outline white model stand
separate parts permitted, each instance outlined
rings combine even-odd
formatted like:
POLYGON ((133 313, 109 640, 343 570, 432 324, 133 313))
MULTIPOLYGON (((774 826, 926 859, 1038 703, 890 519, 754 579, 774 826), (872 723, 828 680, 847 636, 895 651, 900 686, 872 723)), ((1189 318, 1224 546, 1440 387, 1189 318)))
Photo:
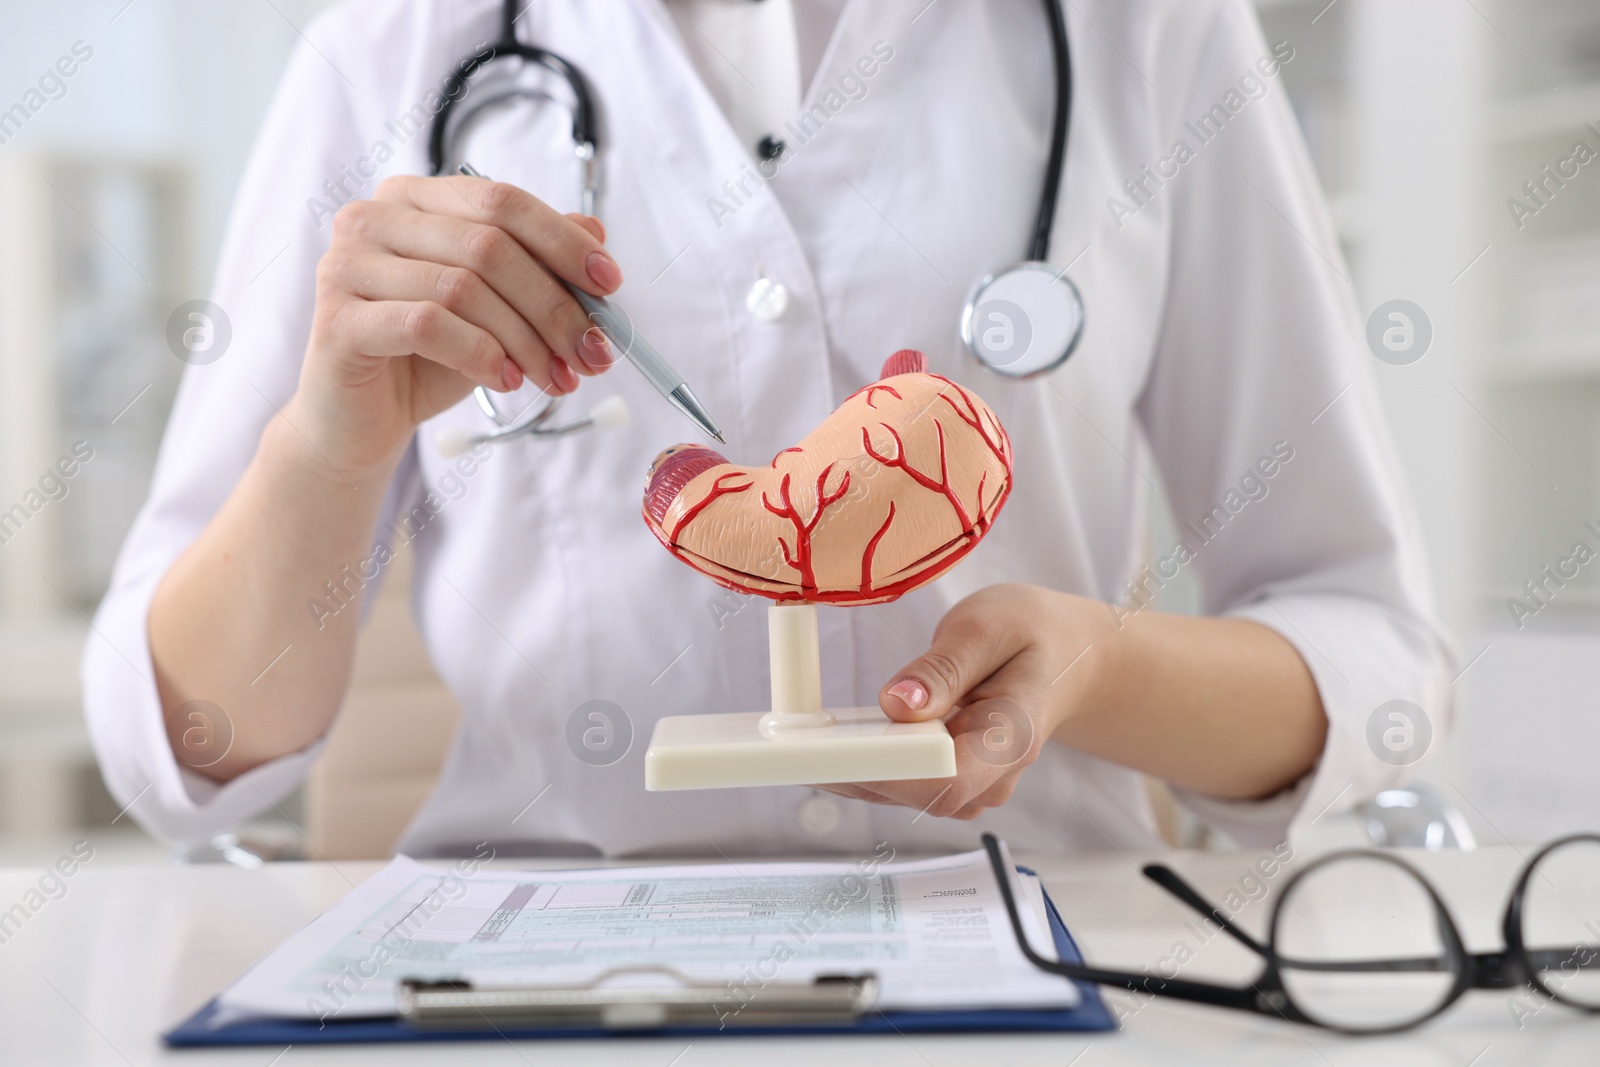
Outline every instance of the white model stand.
POLYGON ((645 760, 646 788, 653 791, 877 781, 952 777, 956 771, 953 741, 942 722, 894 723, 878 707, 822 709, 819 647, 815 605, 772 605, 768 610, 772 711, 663 717, 656 725, 645 760))

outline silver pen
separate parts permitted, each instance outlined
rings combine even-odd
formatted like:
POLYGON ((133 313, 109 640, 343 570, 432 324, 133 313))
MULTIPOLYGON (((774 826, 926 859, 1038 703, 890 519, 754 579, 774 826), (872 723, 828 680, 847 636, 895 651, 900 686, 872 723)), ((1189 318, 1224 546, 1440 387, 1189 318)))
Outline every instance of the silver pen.
MULTIPOLYGON (((659 393, 707 434, 721 443, 726 443, 723 434, 683 378, 634 328, 628 315, 619 307, 600 297, 593 296, 557 277, 584 310, 592 323, 602 331, 614 347, 636 367, 659 393)), ((458 172, 471 177, 487 177, 464 162, 458 172)))

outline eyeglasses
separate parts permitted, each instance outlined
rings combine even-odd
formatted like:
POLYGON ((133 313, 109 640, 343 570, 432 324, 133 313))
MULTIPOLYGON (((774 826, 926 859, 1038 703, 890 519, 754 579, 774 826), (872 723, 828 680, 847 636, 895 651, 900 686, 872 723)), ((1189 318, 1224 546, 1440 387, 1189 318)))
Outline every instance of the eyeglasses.
MULTIPOLYGON (((1035 966, 1066 978, 1259 1014, 1351 1034, 1385 1034, 1412 1028, 1444 1011, 1470 989, 1529 989, 1532 994, 1587 1012, 1600 1012, 1600 834, 1576 834, 1545 844, 1522 866, 1501 922, 1505 948, 1489 953, 1467 953, 1452 916, 1433 887, 1415 868, 1393 854, 1369 850, 1340 851, 1317 858, 1286 881, 1273 907, 1265 945, 1248 934, 1167 866, 1149 863, 1141 872, 1263 960, 1263 969, 1247 986, 1238 987, 1059 962, 1036 953, 1021 925, 1006 846, 991 834, 982 835, 1020 950, 1035 966)), ((1531 1013, 1543 1005, 1536 999, 1527 1009, 1531 1013)))

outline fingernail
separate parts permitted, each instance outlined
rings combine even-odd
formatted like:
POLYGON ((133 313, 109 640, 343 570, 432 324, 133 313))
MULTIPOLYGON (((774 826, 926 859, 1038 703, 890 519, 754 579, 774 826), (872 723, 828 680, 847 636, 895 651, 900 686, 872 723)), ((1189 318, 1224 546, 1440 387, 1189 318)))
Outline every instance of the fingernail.
POLYGON ((606 239, 607 231, 602 220, 596 216, 590 215, 587 217, 594 225, 598 230, 600 243, 604 243, 606 239))
POLYGON ((524 381, 524 375, 520 367, 512 360, 508 358, 504 364, 501 377, 502 384, 507 392, 518 390, 524 381))
POLYGON ((888 693, 898 698, 912 710, 919 710, 926 705, 929 695, 925 686, 917 680, 908 678, 900 681, 889 687, 888 693))
POLYGON ((602 251, 594 251, 586 259, 586 271, 596 285, 609 292, 619 287, 624 279, 618 265, 608 254, 602 251))
POLYGON ((565 363, 557 360, 551 363, 551 376, 553 384, 562 394, 571 393, 579 387, 579 376, 565 363))
POLYGON ((579 349, 579 354, 590 367, 598 369, 609 367, 614 361, 607 337, 598 327, 591 327, 584 333, 579 349))

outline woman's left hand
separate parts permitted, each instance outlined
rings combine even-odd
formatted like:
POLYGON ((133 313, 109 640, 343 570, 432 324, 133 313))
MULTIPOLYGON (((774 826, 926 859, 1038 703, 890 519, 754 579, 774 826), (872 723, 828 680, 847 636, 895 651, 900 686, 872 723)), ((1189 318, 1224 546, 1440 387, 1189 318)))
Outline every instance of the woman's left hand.
POLYGON ((1106 603, 1027 585, 996 585, 979 591, 952 607, 935 628, 931 649, 899 671, 879 693, 880 707, 895 721, 910 722, 944 718, 955 743, 957 769, 954 778, 825 785, 820 788, 849 797, 916 808, 935 816, 971 819, 1009 799, 1023 770, 1036 759, 1044 744, 1075 711, 1093 703, 1098 678, 1109 659, 1117 622, 1106 603))

